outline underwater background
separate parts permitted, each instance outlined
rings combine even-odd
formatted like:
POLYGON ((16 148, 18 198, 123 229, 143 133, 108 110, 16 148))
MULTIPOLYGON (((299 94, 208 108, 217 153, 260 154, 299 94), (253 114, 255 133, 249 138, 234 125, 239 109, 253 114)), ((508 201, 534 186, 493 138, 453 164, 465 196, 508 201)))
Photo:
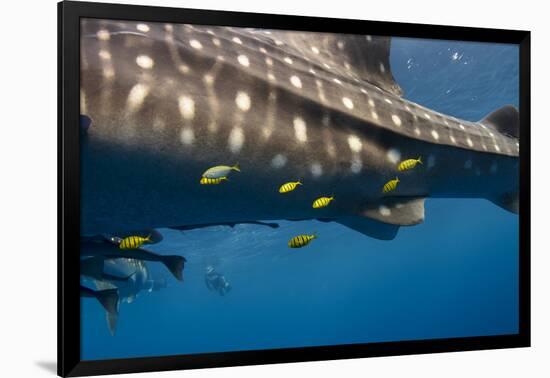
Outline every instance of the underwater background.
MULTIPOLYGON (((411 227, 402 227, 394 241, 378 241, 336 224, 313 221, 292 222, 282 221, 277 229, 254 225, 220 226, 188 231, 160 230, 165 240, 147 248, 161 254, 181 254, 187 258, 183 283, 176 281, 165 268, 157 263, 147 263, 153 278, 168 281, 168 287, 159 291, 143 292, 130 304, 122 302, 115 336, 109 333, 103 309, 96 299, 85 298, 81 302, 81 358, 86 360, 360 343, 506 334, 518 333, 518 290, 519 218, 487 201, 479 199, 430 199, 426 201, 425 223, 411 227), (225 277, 233 289, 223 297, 205 286, 205 268, 210 265, 225 277), (308 247, 296 250, 287 248, 287 241, 294 235, 313 233, 320 235, 308 247)), ((475 122, 506 103, 518 106, 519 78, 519 48, 513 45, 393 38, 390 61, 394 76, 408 99, 439 112, 475 122)))

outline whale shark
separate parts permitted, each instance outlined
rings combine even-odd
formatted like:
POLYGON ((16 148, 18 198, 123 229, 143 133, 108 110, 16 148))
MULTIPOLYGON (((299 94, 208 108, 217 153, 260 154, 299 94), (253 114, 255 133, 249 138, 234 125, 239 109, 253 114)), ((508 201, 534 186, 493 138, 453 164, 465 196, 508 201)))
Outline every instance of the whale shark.
POLYGON ((394 239, 400 227, 417 225, 425 219, 425 198, 483 198, 512 213, 518 213, 519 114, 516 108, 505 104, 477 122, 458 119, 407 100, 391 72, 390 57, 391 37, 198 25, 82 19, 80 47, 81 177, 81 234, 90 235, 153 228, 225 224, 266 220, 319 220, 336 222, 368 236, 384 240, 394 239), (200 185, 201 174, 212 166, 238 164, 241 169, 220 185, 200 185), (396 168, 401 161, 420 157, 423 163, 411 170, 400 172, 396 168), (281 196, 277 189, 286 182, 300 180, 304 184, 292 192, 281 196), (313 199, 323 196, 334 196, 330 207, 312 209, 313 199), (388 194, 381 191, 385 183, 398 177, 399 185, 388 194))

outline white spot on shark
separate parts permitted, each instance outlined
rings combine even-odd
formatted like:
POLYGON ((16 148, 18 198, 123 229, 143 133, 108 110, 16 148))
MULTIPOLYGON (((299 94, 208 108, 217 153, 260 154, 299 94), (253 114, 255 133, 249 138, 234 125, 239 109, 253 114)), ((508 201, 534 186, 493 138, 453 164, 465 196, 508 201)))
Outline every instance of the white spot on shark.
POLYGON ((271 72, 267 74, 268 79, 273 82, 277 81, 276 80, 276 77, 272 74, 274 73, 272 73, 271 72))
POLYGON ((432 137, 436 140, 440 139, 439 138, 439 135, 437 131, 436 130, 432 130, 431 133, 432 137))
POLYGON ((500 152, 500 146, 499 148, 498 143, 497 145, 495 142, 494 147, 497 152, 500 152))
POLYGON ((265 63, 269 66, 273 66, 273 61, 270 57, 266 57, 265 59, 265 63))
POLYGON ((183 95, 178 98, 178 103, 180 112, 184 119, 188 120, 192 120, 194 118, 195 114, 195 103, 194 101, 191 97, 183 95))
POLYGON ((212 38, 212 42, 216 47, 220 47, 221 45, 221 41, 217 38, 212 38))
POLYGON ((147 24, 141 23, 136 25, 137 30, 138 30, 145 33, 149 32, 150 28, 147 24))
POLYGON ((286 155, 278 154, 276 155, 275 155, 271 162, 272 167, 276 169, 278 169, 282 168, 286 165, 287 161, 286 155))
POLYGON ((104 67, 103 72, 103 76, 107 79, 111 79, 115 76, 115 72, 113 68, 114 67, 108 66, 110 67, 104 67))
POLYGON ((349 109, 353 109, 354 108, 354 104, 353 104, 352 100, 347 97, 343 97, 342 100, 343 103, 345 107, 349 109))
POLYGON ((424 117, 427 119, 431 119, 431 117, 428 113, 424 113, 424 117))
POLYGON ((320 53, 319 49, 315 46, 311 46, 311 49, 315 54, 319 54, 320 53))
POLYGON ((180 135, 180 139, 183 144, 189 146, 193 144, 195 138, 194 133, 192 129, 188 127, 184 127, 186 128, 182 128, 180 135))
POLYGON ((206 85, 211 86, 214 82, 214 78, 211 74, 207 74, 203 76, 203 80, 206 85))
POLYGON ((303 143, 307 142, 307 127, 305 122, 302 118, 298 117, 294 117, 293 123, 295 134, 296 140, 301 143, 303 143))
POLYGON ((106 41, 110 39, 110 35, 109 31, 105 30, 106 29, 102 29, 98 31, 96 35, 99 40, 106 41))
POLYGON ((237 37, 233 37, 232 40, 233 42, 238 44, 241 45, 242 45, 242 43, 241 39, 237 37))
POLYGON ((392 104, 392 101, 390 99, 386 98, 383 100, 389 104, 392 104))
POLYGON ((399 116, 398 116, 394 114, 391 117, 394 124, 399 127, 401 126, 402 122, 399 116))
POLYGON ((393 164, 397 164, 400 160, 401 158, 401 154, 399 150, 393 148, 387 151, 387 159, 393 164))
POLYGON ((391 215, 391 209, 383 205, 380 205, 379 208, 379 212, 382 216, 386 217, 391 215))
POLYGON ((468 137, 466 140, 468 145, 471 147, 473 147, 473 145, 474 145, 472 140, 468 137))
POLYGON ((234 127, 231 132, 229 136, 228 142, 229 148, 232 153, 239 153, 242 148, 244 144, 245 136, 243 131, 242 128, 238 127, 234 127))
POLYGON ((143 84, 139 83, 133 86, 130 91, 128 95, 127 102, 128 110, 132 112, 136 110, 141 106, 145 99, 149 91, 149 87, 143 84))
POLYGON ((154 66, 154 62, 153 59, 146 55, 140 55, 136 57, 136 62, 138 66, 144 69, 150 69, 154 66))
POLYGON ((453 144, 457 144, 457 142, 454 136, 450 135, 449 137, 451 141, 453 144))
POLYGON ((182 64, 178 66, 179 71, 184 74, 188 74, 190 72, 190 68, 186 65, 184 64, 182 64))
POLYGON ((323 169, 320 163, 316 162, 315 162, 311 164, 310 169, 311 173, 314 177, 318 177, 322 175, 323 173, 323 169))
POLYGON ((352 160, 350 168, 351 172, 356 174, 361 172, 360 171, 362 170, 362 162, 361 160, 358 156, 354 156, 352 160))
POLYGON ((198 40, 193 39, 189 41, 190 46, 195 49, 199 50, 202 49, 203 46, 202 45, 198 40))
POLYGON ((100 50, 98 54, 101 59, 106 60, 111 60, 111 55, 109 51, 105 50, 100 50))
POLYGON ((342 85, 342 82, 337 78, 333 78, 333 81, 338 84, 341 85, 342 85))
POLYGON ((352 152, 357 153, 361 151, 362 149, 362 143, 360 138, 355 135, 350 135, 347 140, 350 148, 352 152))
POLYGON ((293 64, 293 60, 289 57, 285 57, 284 60, 287 64, 293 64))
POLYGON ((378 118, 379 118, 377 113, 374 111, 371 112, 371 116, 374 120, 378 120, 378 118))
POLYGON ((235 98, 235 102, 237 106, 241 111, 246 112, 250 109, 251 105, 251 101, 249 96, 246 92, 242 91, 238 91, 236 96, 235 98))
POLYGON ((243 54, 239 55, 237 59, 238 61, 242 66, 249 67, 250 64, 249 59, 246 55, 241 55, 243 54))
POLYGON ((374 103, 373 99, 369 98, 368 103, 369 106, 373 108, 375 108, 375 101, 374 103))
POLYGON ((385 73, 386 71, 386 69, 383 63, 380 63, 379 68, 381 73, 385 73))
POLYGON ((414 131, 416 135, 420 135, 421 133, 420 129, 417 127, 415 127, 414 131))
POLYGON ((294 75, 290 77, 290 81, 293 86, 297 88, 302 88, 302 84, 301 80, 298 76, 294 75))

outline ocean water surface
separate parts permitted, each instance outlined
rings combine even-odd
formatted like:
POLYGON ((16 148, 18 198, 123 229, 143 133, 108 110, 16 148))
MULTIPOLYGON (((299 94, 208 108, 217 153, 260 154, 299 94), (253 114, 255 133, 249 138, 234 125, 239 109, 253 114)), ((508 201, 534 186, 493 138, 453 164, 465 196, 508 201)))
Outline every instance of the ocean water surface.
MULTIPOLYGON (((82 334, 81 357, 86 360, 328 345, 508 334, 518 333, 518 218, 484 199, 427 199, 425 223, 412 227, 402 227, 394 241, 378 241, 336 224, 313 221, 294 222, 282 221, 278 229, 252 225, 238 225, 233 228, 220 226, 190 231, 162 230, 164 241, 149 248, 161 254, 183 254, 187 259, 184 283, 178 282, 158 263, 147 263, 153 277, 167 280, 168 287, 159 291, 143 292, 130 304, 122 302, 115 336, 109 333, 103 309, 96 300, 82 299, 82 334), (222 297, 205 286, 205 268, 211 265, 230 282, 232 290, 222 297), (290 250, 286 242, 296 234, 316 232, 321 236, 305 249, 290 250)), ((392 43, 391 62, 393 73, 408 99, 440 112, 473 121, 506 104, 518 105, 518 47, 509 45, 395 38, 392 43)))

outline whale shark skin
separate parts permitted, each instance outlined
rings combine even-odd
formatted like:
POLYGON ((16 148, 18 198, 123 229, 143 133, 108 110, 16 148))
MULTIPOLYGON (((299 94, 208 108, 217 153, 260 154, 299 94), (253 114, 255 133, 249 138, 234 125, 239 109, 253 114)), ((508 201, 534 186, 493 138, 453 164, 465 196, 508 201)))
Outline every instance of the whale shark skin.
POLYGON ((424 201, 426 197, 453 198, 485 198, 510 211, 518 213, 519 115, 513 106, 504 106, 478 122, 465 121, 430 110, 403 98, 401 89, 392 76, 389 60, 390 37, 265 30, 242 28, 83 19, 81 25, 81 64, 80 105, 85 125, 81 137, 81 234, 86 235, 150 228, 292 219, 319 219, 335 221, 364 234, 381 239, 393 239, 400 226, 416 225, 424 220, 424 201), (237 164, 242 172, 232 172, 224 184, 205 186, 198 184, 203 172, 212 166, 237 164), (399 161, 421 157, 423 163, 411 170, 398 173, 399 161), (283 196, 277 190, 284 182, 302 180, 303 186, 283 196), (312 209, 312 201, 320 196, 335 196, 335 200, 325 209, 312 209), (395 191, 382 193, 382 185, 398 176, 400 181, 395 191))

